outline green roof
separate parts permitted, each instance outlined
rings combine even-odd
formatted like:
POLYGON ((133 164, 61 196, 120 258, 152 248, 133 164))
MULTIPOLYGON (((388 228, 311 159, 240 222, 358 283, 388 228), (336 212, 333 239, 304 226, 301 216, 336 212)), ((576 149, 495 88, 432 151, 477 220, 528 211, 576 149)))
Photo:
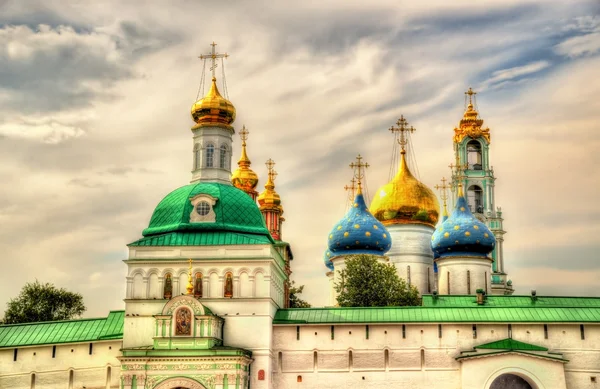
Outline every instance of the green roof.
POLYGON ((359 323, 487 323, 491 322, 508 323, 548 323, 555 322, 565 323, 569 322, 578 323, 600 323, 600 308, 590 307, 490 307, 483 306, 465 307, 418 307, 388 307, 366 308, 334 308, 282 309, 278 310, 274 319, 274 324, 314 324, 359 323))
MULTIPOLYGON (((538 296, 534 298, 530 296, 498 296, 490 295, 485 298, 483 306, 490 307, 587 307, 593 307, 600 308, 600 298, 596 297, 570 297, 548 296, 538 296)), ((478 306, 476 296, 472 295, 462 295, 446 296, 440 295, 435 298, 431 295, 422 295, 422 305, 428 307, 469 307, 478 306)))
POLYGON ((511 338, 507 338, 502 340, 492 342, 484 344, 474 347, 476 349, 487 349, 510 350, 515 350, 538 351, 548 351, 547 348, 515 340, 511 338))
POLYGON ((62 321, 41 322, 7 325, 0 325, 0 348, 10 348, 23 346, 83 342, 89 342, 103 340, 122 339, 123 335, 124 317, 124 311, 111 311, 107 318, 82 319, 62 321))
POLYGON ((128 245, 131 246, 189 246, 228 245, 250 245, 271 244, 270 238, 262 235, 224 231, 204 232, 193 232, 173 232, 145 237, 128 245))
MULTIPOLYGON (((149 226, 141 233, 146 237, 174 232, 195 232, 199 235, 206 232, 230 232, 259 235, 268 239, 270 243, 275 243, 266 227, 264 219, 257 205, 248 194, 230 185, 225 184, 200 182, 191 184, 178 188, 167 195, 156 207, 150 221, 149 226), (190 223, 190 215, 193 209, 190 199, 200 194, 205 194, 217 199, 216 203, 213 207, 216 218, 215 222, 202 222, 190 223)), ((176 242, 180 237, 169 238, 176 242)), ((208 238, 209 242, 214 238, 208 238)))

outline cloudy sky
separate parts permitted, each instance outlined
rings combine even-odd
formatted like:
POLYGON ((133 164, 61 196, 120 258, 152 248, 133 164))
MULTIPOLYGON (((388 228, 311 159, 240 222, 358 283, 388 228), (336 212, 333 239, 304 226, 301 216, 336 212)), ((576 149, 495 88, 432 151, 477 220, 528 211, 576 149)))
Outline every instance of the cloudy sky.
MULTIPOLYGON (((171 190, 189 182, 192 153, 189 109, 197 94, 203 65, 196 56, 209 51, 212 40, 231 56, 225 61, 229 96, 237 109, 236 129, 245 124, 250 132, 248 153, 264 184, 266 158, 274 158, 279 175, 276 184, 285 206, 284 239, 293 244, 293 280, 306 285, 304 297, 316 306, 326 303, 326 280, 322 257, 329 229, 345 213, 344 187, 352 176, 348 165, 359 152, 369 161, 368 186, 372 192, 388 180, 393 142, 388 129, 402 113, 416 129, 412 141, 421 180, 431 187, 449 173, 447 166, 452 160, 452 130, 463 114, 465 90, 471 85, 478 93, 478 108, 492 132, 491 160, 497 177, 496 199, 506 218, 505 265, 518 293, 569 295, 600 295, 600 206, 598 202, 600 182, 600 7, 598 1, 443 1, 209 1, 136 2, 109 1, 89 2, 0 0, 0 259, 0 307, 26 283, 38 279, 82 293, 89 309, 85 316, 100 316, 123 307, 126 245, 140 237, 156 204, 171 190)), ((236 136, 234 159, 238 158, 239 142, 236 136)))

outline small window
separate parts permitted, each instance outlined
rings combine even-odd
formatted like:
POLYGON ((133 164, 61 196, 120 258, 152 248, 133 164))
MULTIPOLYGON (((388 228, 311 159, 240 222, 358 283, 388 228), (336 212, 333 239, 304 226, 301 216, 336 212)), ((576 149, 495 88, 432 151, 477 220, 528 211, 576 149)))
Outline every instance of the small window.
POLYGON ((313 354, 313 370, 316 371, 318 370, 318 356, 317 351, 314 351, 313 354))
POLYGON ((296 329, 296 339, 299 340, 300 340, 300 326, 297 326, 296 329))
POLYGON ((52 358, 55 358, 56 356, 56 345, 54 345, 52 349, 52 358))
POLYGON ((37 374, 33 373, 31 375, 31 381, 30 385, 31 389, 35 389, 36 381, 36 375, 37 374))
POLYGON ((93 353, 93 343, 89 343, 89 355, 92 355, 93 353))
POLYGON ((219 165, 219 167, 223 169, 226 168, 227 156, 227 146, 223 144, 223 145, 220 146, 219 165))
POLYGON ((442 336, 442 326, 440 323, 438 326, 438 338, 440 338, 441 340, 442 336))
POLYGON ((510 324, 508 324, 508 338, 512 338, 512 325, 510 324))
POLYGON ((405 339, 406 337, 406 325, 403 324, 402 327, 402 338, 405 339))
POLYGON ((385 369, 388 369, 389 367, 389 351, 390 350, 386 349, 384 351, 384 365, 385 369))
POLYGON ((581 340, 585 340, 585 329, 583 324, 580 325, 580 330, 581 340))
POLYGON ((334 340, 334 327, 332 324, 331 329, 331 339, 334 340))
POLYGON ((14 350, 13 357, 13 361, 17 361, 18 353, 18 349, 15 348, 14 350))
POLYGON ((471 277, 470 272, 471 271, 467 270, 467 294, 470 295, 471 293, 471 277))
POLYGON ((449 295, 451 294, 450 281, 450 272, 448 272, 447 275, 447 294, 449 295))
POLYGON ((467 145, 467 150, 468 168, 472 170, 482 170, 482 156, 481 143, 475 140, 471 140, 467 145))
POLYGON ((544 339, 548 339, 548 325, 546 324, 544 324, 544 339))
POLYGON ((370 326, 366 325, 366 339, 369 339, 369 327, 370 326))
POLYGON ((477 328, 476 324, 474 324, 472 325, 473 339, 477 339, 477 328))
POLYGON ((204 216, 205 216, 210 212, 211 208, 210 204, 208 202, 204 201, 200 201, 197 205, 196 207, 196 211, 199 215, 204 216))
POLYGON ((350 371, 353 367, 353 355, 352 350, 349 350, 348 361, 349 365, 348 368, 350 371))
POLYGON ((199 169, 201 166, 200 160, 201 162, 200 146, 199 144, 195 144, 194 147, 194 170, 199 169))
POLYGON ((481 187, 477 185, 473 185, 468 188, 467 193, 467 200, 470 210, 474 213, 483 213, 483 191, 481 187))
POLYGON ((208 144, 206 147, 205 166, 208 167, 213 167, 214 165, 213 161, 214 157, 214 147, 212 144, 208 144))

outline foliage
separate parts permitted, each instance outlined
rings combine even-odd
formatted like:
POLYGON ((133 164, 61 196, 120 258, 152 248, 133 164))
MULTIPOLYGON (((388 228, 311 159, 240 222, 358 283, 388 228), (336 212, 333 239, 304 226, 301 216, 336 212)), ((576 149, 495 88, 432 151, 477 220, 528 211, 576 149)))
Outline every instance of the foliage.
POLYGON ((292 281, 290 286, 289 293, 289 308, 310 308, 311 306, 309 303, 303 300, 298 297, 303 291, 304 285, 299 286, 295 286, 295 281, 292 281))
POLYGON ((43 284, 36 280, 35 282, 25 284, 20 293, 17 297, 10 300, 7 304, 8 307, 4 315, 4 324, 11 324, 24 323, 44 321, 68 320, 81 315, 86 309, 83 302, 83 298, 81 294, 67 291, 63 288, 57 288, 53 284, 47 283, 43 284))
POLYGON ((399 277, 393 264, 382 264, 377 257, 370 255, 353 255, 346 258, 346 268, 341 271, 339 280, 334 287, 338 294, 337 301, 340 307, 370 307, 393 306, 412 306, 419 305, 419 293, 415 286, 407 284, 405 280, 399 277))

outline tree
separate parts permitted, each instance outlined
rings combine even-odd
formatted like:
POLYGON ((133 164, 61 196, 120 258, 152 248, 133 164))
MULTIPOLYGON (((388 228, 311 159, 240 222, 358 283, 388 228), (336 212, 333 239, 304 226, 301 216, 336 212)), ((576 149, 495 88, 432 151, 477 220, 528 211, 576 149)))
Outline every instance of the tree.
POLYGON ((295 281, 292 281, 290 286, 289 293, 289 308, 309 308, 312 306, 304 300, 303 300, 298 297, 303 291, 304 285, 299 286, 295 286, 295 281))
POLYGON ((370 255, 354 255, 346 257, 346 268, 340 272, 340 280, 333 285, 338 294, 337 301, 340 307, 367 307, 390 306, 412 306, 419 305, 419 293, 416 287, 407 284, 405 280, 398 276, 395 266, 391 264, 384 264, 378 261, 377 257, 370 255))
POLYGON ((67 320, 81 315, 86 309, 83 303, 83 298, 81 294, 68 291, 62 288, 59 289, 52 284, 48 283, 43 284, 36 280, 34 283, 27 283, 16 298, 10 300, 7 304, 8 307, 4 315, 4 324, 12 324, 44 321, 67 320))

